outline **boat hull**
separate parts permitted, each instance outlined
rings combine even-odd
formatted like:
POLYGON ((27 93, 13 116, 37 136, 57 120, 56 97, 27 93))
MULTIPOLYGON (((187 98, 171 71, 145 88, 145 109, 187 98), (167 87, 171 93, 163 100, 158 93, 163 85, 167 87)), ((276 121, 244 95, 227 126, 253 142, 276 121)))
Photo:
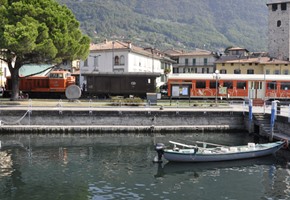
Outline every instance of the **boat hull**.
POLYGON ((241 151, 230 151, 226 152, 218 151, 214 151, 214 148, 201 152, 198 151, 194 153, 188 153, 181 150, 182 151, 177 151, 166 149, 164 151, 164 158, 169 161, 172 162, 208 162, 227 161, 234 160, 247 159, 265 156, 273 154, 281 148, 283 147, 284 142, 280 141, 279 142, 264 144, 260 144, 250 148, 246 146, 240 146, 236 148, 243 149, 245 150, 241 151))

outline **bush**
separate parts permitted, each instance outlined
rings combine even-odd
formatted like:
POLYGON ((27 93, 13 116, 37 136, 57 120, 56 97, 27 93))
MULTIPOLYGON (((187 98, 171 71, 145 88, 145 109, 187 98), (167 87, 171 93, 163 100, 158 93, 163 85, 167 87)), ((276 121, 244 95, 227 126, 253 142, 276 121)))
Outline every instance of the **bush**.
POLYGON ((143 104, 143 100, 140 98, 136 97, 130 98, 126 98, 119 96, 115 97, 112 97, 111 100, 110 105, 115 106, 142 106, 143 104))

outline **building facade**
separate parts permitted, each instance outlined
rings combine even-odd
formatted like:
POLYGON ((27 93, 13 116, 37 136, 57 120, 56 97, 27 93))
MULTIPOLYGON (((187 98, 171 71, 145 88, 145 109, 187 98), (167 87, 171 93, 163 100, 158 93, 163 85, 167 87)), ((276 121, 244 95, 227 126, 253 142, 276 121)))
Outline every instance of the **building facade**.
POLYGON ((280 1, 276 3, 269 3, 267 4, 268 8, 268 46, 269 56, 273 58, 276 58, 281 60, 285 60, 289 61, 290 55, 290 38, 289 40, 290 28, 289 22, 290 16, 290 1, 280 1))
POLYGON ((231 60, 225 59, 220 59, 216 61, 216 69, 219 70, 219 73, 224 74, 277 74, 275 75, 282 74, 286 75, 290 74, 290 62, 288 61, 281 60, 275 59, 268 57, 242 57, 244 58, 229 59, 231 60))
POLYGON ((106 73, 119 74, 142 73, 156 73, 161 75, 156 79, 156 85, 162 85, 166 80, 166 71, 172 71, 172 64, 174 61, 167 57, 161 52, 151 48, 146 48, 146 49, 132 45, 132 42, 111 41, 107 41, 97 44, 92 44, 90 47, 90 53, 88 57, 85 61, 80 61, 80 85, 86 82, 85 77, 82 76, 82 74, 102 74, 106 73))
POLYGON ((174 74, 181 73, 213 73, 215 70, 215 65, 214 65, 216 58, 214 54, 212 52, 198 49, 199 50, 196 50, 191 52, 187 52, 175 50, 168 50, 164 52, 171 58, 171 59, 176 61, 176 62, 173 66, 173 72, 174 74))

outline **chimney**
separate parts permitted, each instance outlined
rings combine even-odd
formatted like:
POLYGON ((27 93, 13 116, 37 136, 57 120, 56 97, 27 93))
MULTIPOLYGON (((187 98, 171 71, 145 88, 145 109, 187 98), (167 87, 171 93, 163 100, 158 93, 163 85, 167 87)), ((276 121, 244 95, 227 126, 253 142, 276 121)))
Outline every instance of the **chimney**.
POLYGON ((130 42, 128 42, 128 48, 131 49, 132 47, 132 43, 130 42))

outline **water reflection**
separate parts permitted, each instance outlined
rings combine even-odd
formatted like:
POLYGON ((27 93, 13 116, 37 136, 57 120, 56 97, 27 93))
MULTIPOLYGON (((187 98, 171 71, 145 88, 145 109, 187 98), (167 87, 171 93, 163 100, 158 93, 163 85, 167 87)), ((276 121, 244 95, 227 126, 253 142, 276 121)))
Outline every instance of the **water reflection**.
POLYGON ((275 156, 271 155, 272 156, 263 157, 255 159, 248 159, 236 161, 219 162, 201 163, 180 163, 168 162, 165 164, 158 164, 158 170, 156 176, 156 177, 160 177, 168 175, 178 174, 182 174, 191 172, 191 173, 195 174, 196 177, 201 177, 203 172, 214 171, 219 171, 224 169, 231 170, 241 169, 259 166, 267 165, 271 166, 277 164, 278 161, 275 156))
POLYGON ((0 176, 7 176, 11 175, 11 174, 13 170, 13 164, 11 156, 11 152, 10 152, 6 150, 7 151, 0 151, 0 176))
POLYGON ((277 155, 257 159, 215 163, 185 164, 171 163, 155 164, 151 161, 155 155, 153 141, 167 142, 169 140, 181 141, 185 139, 189 141, 193 139, 225 144, 233 143, 238 144, 245 144, 253 139, 243 134, 229 135, 222 133, 216 135, 210 134, 184 134, 181 140, 180 134, 174 135, 143 136, 121 135, 51 135, 30 136, 24 135, 12 135, 1 136, 2 145, 0 163, 0 199, 128 199, 285 199, 289 198, 289 172, 288 161, 290 157, 288 152, 281 151, 277 155))

